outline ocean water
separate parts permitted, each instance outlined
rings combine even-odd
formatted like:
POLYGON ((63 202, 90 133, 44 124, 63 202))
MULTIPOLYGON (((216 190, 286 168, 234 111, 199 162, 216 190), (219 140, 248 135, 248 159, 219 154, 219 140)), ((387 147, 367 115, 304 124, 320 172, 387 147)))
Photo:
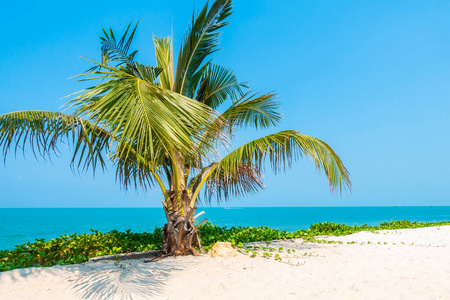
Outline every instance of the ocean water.
MULTIPOLYGON (((162 208, 26 208, 8 209, 0 209, 0 249, 11 249, 15 246, 42 238, 47 240, 65 234, 80 233, 89 233, 91 228, 102 232, 106 232, 114 229, 121 231, 129 229, 135 232, 153 231, 156 226, 164 226, 165 218, 162 208)), ((199 208, 198 211, 206 211, 200 219, 206 218, 215 225, 231 227, 236 226, 265 226, 291 231, 308 228, 312 224, 322 222, 344 223, 348 225, 360 225, 365 224, 372 225, 395 220, 404 220, 428 222, 441 221, 450 221, 450 206, 423 206, 419 207, 281 207, 259 208, 199 208)))

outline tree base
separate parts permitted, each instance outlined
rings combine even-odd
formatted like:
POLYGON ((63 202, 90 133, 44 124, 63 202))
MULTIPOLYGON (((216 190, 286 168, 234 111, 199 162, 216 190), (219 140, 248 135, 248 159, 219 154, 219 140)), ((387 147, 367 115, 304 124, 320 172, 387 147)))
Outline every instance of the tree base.
POLYGON ((181 212, 174 210, 168 211, 166 207, 164 207, 165 215, 166 213, 167 222, 164 226, 162 233, 163 247, 161 253, 163 257, 167 256, 188 255, 199 255, 200 253, 204 253, 198 233, 197 226, 194 225, 195 220, 193 216, 196 209, 188 207, 187 206, 185 216, 181 216, 181 212))

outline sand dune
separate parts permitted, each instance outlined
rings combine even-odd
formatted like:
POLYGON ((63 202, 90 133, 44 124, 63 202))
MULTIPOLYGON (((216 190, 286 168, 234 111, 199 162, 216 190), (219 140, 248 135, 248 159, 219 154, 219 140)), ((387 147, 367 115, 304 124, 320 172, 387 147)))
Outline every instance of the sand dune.
POLYGON ((370 232, 363 232, 343 237, 323 237, 323 239, 343 242, 343 244, 328 244, 304 243, 300 240, 292 241, 274 241, 268 246, 275 248, 281 259, 257 257, 253 258, 243 254, 233 258, 187 257, 169 258, 153 263, 144 263, 139 260, 122 261, 119 267, 110 261, 92 262, 79 265, 21 269, 0 273, 0 299, 138 299, 346 299, 450 299, 450 226, 388 231, 381 231, 377 234, 370 232), (282 252, 277 251, 282 246, 282 252))

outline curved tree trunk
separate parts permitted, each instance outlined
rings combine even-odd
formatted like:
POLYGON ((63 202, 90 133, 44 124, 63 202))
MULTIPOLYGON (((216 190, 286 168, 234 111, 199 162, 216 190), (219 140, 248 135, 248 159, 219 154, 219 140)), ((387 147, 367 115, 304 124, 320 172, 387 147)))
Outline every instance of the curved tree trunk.
POLYGON ((190 254, 197 255, 200 253, 195 248, 195 247, 204 253, 198 233, 198 228, 194 224, 195 220, 194 215, 196 208, 192 208, 188 205, 185 205, 183 214, 179 211, 178 206, 169 210, 167 207, 163 207, 166 215, 167 222, 164 226, 162 233, 163 246, 162 251, 163 255, 186 255, 190 254))

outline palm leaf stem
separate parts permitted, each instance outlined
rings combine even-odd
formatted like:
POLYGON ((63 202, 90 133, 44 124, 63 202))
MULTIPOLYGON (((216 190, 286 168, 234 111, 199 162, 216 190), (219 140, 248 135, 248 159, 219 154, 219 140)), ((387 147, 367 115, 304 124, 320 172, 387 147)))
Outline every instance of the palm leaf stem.
MULTIPOLYGON (((192 196, 190 204, 190 207, 193 208, 195 207, 195 203, 197 199, 199 193, 202 187, 206 181, 211 175, 213 171, 217 168, 218 164, 215 164, 203 177, 199 184, 196 188, 193 195, 192 196)), ((190 190, 189 193, 190 195, 190 190)))
POLYGON ((176 197, 177 205, 180 206, 181 198, 181 191, 180 178, 180 174, 177 161, 177 155, 172 145, 169 145, 169 149, 171 158, 172 168, 173 176, 175 180, 174 185, 175 185, 176 197))
POLYGON ((159 185, 161 190, 163 193, 164 197, 167 207, 169 210, 171 209, 171 205, 170 200, 168 196, 167 191, 164 185, 164 184, 161 179, 152 167, 150 170, 152 174, 155 178, 159 185))

